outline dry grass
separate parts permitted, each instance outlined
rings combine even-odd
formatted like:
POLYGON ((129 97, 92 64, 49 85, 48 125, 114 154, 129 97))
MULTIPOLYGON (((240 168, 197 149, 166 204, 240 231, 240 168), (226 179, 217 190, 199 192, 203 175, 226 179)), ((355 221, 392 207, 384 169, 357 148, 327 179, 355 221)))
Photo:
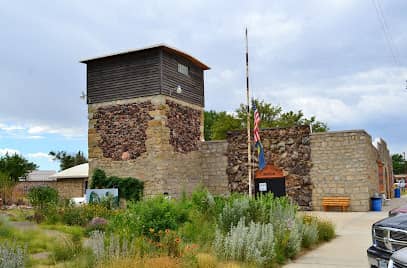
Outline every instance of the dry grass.
POLYGON ((99 266, 99 268, 146 268, 150 267, 159 268, 175 268, 180 267, 181 263, 179 259, 165 256, 163 257, 156 257, 152 258, 142 259, 136 257, 132 258, 124 258, 113 260, 108 263, 105 263, 99 266))
POLYGON ((196 255, 197 263, 197 267, 200 268, 216 268, 218 264, 217 258, 209 254, 204 253, 200 253, 196 255))

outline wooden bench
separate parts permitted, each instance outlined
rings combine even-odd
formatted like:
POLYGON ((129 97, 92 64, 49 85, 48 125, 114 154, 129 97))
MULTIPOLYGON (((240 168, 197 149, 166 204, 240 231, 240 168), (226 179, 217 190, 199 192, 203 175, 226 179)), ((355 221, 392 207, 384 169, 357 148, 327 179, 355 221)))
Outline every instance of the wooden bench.
POLYGON ((341 210, 345 212, 350 205, 350 198, 348 197, 323 197, 322 204, 324 211, 328 211, 328 207, 341 207, 341 210))

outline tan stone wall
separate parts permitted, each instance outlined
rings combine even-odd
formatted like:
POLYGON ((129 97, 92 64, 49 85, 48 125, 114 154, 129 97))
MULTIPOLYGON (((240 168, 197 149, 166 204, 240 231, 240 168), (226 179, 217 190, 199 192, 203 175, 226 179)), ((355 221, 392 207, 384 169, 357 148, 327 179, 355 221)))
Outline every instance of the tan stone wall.
POLYGON ((60 197, 67 199, 70 199, 74 197, 83 197, 85 192, 85 179, 64 179, 56 181, 25 181, 19 182, 13 190, 13 197, 12 199, 14 203, 18 202, 21 200, 26 200, 28 192, 30 188, 40 186, 48 186, 53 188, 57 190, 60 197))
POLYGON ((47 186, 55 188, 56 182, 57 181, 21 181, 14 187, 12 195, 12 202, 15 203, 27 202, 27 195, 30 188, 38 186, 47 186))
POLYGON ((67 199, 70 199, 74 197, 83 197, 85 192, 85 179, 74 179, 68 178, 70 179, 58 179, 58 180, 54 186, 50 186, 55 188, 58 192, 60 197, 67 199))
POLYGON ((376 146, 378 152, 379 158, 383 165, 383 169, 384 183, 386 196, 390 198, 394 195, 394 193, 392 189, 392 186, 394 182, 393 168, 391 155, 386 143, 381 137, 376 146))
POLYGON ((311 135, 311 158, 313 165, 311 169, 311 180, 313 185, 312 202, 314 210, 321 210, 322 197, 327 196, 347 196, 351 198, 351 211, 368 211, 370 208, 370 198, 378 189, 378 179, 377 152, 373 146, 371 138, 364 130, 349 131, 320 133, 315 133, 311 135))
MULTIPOLYGON (((97 167, 104 170, 108 176, 113 176, 126 177, 130 176, 144 181, 145 188, 144 195, 156 195, 167 193, 171 196, 176 197, 180 195, 183 191, 190 193, 197 186, 205 180, 210 182, 213 175, 204 176, 202 172, 202 159, 209 159, 203 158, 200 150, 201 141, 196 151, 184 152, 177 152, 174 147, 170 143, 170 129, 167 125, 167 112, 169 108, 166 101, 169 99, 173 102, 200 111, 203 115, 203 108, 164 96, 153 96, 149 97, 117 101, 106 103, 93 104, 89 105, 89 133, 88 137, 89 151, 89 164, 90 176, 97 167), (150 100, 154 108, 148 113, 153 119, 149 121, 146 131, 147 138, 145 144, 147 150, 135 159, 125 160, 114 160, 103 156, 103 152, 99 146, 100 137, 95 127, 97 120, 94 115, 99 107, 106 107, 106 106, 145 102, 150 100)), ((203 116, 200 116, 200 131, 199 136, 203 138, 203 116)))
POLYGON ((226 172, 228 164, 227 151, 228 145, 227 141, 209 141, 202 143, 201 151, 202 153, 202 167, 203 183, 208 189, 212 193, 219 195, 224 195, 229 193, 228 180, 228 176, 226 172))

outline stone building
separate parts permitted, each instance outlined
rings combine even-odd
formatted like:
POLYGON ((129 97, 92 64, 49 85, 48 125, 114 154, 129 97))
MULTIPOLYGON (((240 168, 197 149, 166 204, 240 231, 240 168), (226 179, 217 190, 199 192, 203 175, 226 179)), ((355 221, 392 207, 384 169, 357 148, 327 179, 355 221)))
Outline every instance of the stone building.
POLYGON ((225 142, 203 142, 204 72, 210 68, 186 53, 162 44, 143 49, 96 58, 83 61, 87 66, 87 97, 89 117, 88 139, 90 174, 97 168, 103 169, 109 175, 134 177, 144 181, 145 195, 167 194, 177 197, 182 191, 189 192, 202 182, 215 193, 225 193, 227 189, 225 142))
MULTIPOLYGON (((176 197, 184 191, 188 193, 201 184, 205 186, 214 194, 224 194, 248 191, 248 176, 246 132, 230 132, 226 141, 203 141, 204 81, 204 71, 210 68, 186 53, 164 45, 158 45, 153 47, 95 58, 83 61, 87 66, 87 95, 89 126, 88 132, 89 160, 89 178, 97 167, 104 170, 107 175, 123 177, 132 176, 145 182, 145 196, 165 194, 176 197)), ((374 147, 370 136, 365 131, 352 131, 320 133, 310 133, 309 126, 297 126, 290 128, 266 129, 260 131, 268 165, 264 171, 256 171, 256 159, 252 162, 255 181, 282 182, 280 190, 297 202, 303 210, 320 209, 323 196, 351 196, 351 211, 369 211, 369 198, 376 192, 391 194, 392 171, 391 160, 386 143, 382 140, 374 147)))
POLYGON ((21 179, 13 189, 12 198, 12 203, 24 203, 28 192, 32 187, 41 186, 48 186, 57 190, 60 197, 67 199, 70 199, 76 197, 83 197, 88 184, 88 164, 86 163, 62 171, 58 173, 52 170, 35 170, 28 174, 27 178, 21 179))
POLYGON ((351 131, 339 131, 323 133, 313 133, 311 136, 311 159, 312 163, 311 174, 311 178, 313 186, 312 197, 313 209, 320 210, 321 206, 322 198, 326 196, 346 196, 351 198, 350 210, 355 211, 368 211, 370 207, 370 198, 375 193, 385 193, 387 197, 391 197, 392 193, 391 188, 393 180, 392 173, 392 165, 391 158, 386 144, 382 139, 377 145, 377 149, 372 143, 371 136, 363 130, 355 130, 351 131))

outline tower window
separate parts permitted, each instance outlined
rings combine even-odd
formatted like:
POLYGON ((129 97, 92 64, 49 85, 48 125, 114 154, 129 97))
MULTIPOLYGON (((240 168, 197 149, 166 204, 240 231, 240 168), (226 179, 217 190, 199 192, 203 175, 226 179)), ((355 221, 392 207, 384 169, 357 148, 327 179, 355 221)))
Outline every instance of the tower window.
POLYGON ((188 76, 189 74, 189 70, 188 66, 178 63, 178 72, 188 76))

